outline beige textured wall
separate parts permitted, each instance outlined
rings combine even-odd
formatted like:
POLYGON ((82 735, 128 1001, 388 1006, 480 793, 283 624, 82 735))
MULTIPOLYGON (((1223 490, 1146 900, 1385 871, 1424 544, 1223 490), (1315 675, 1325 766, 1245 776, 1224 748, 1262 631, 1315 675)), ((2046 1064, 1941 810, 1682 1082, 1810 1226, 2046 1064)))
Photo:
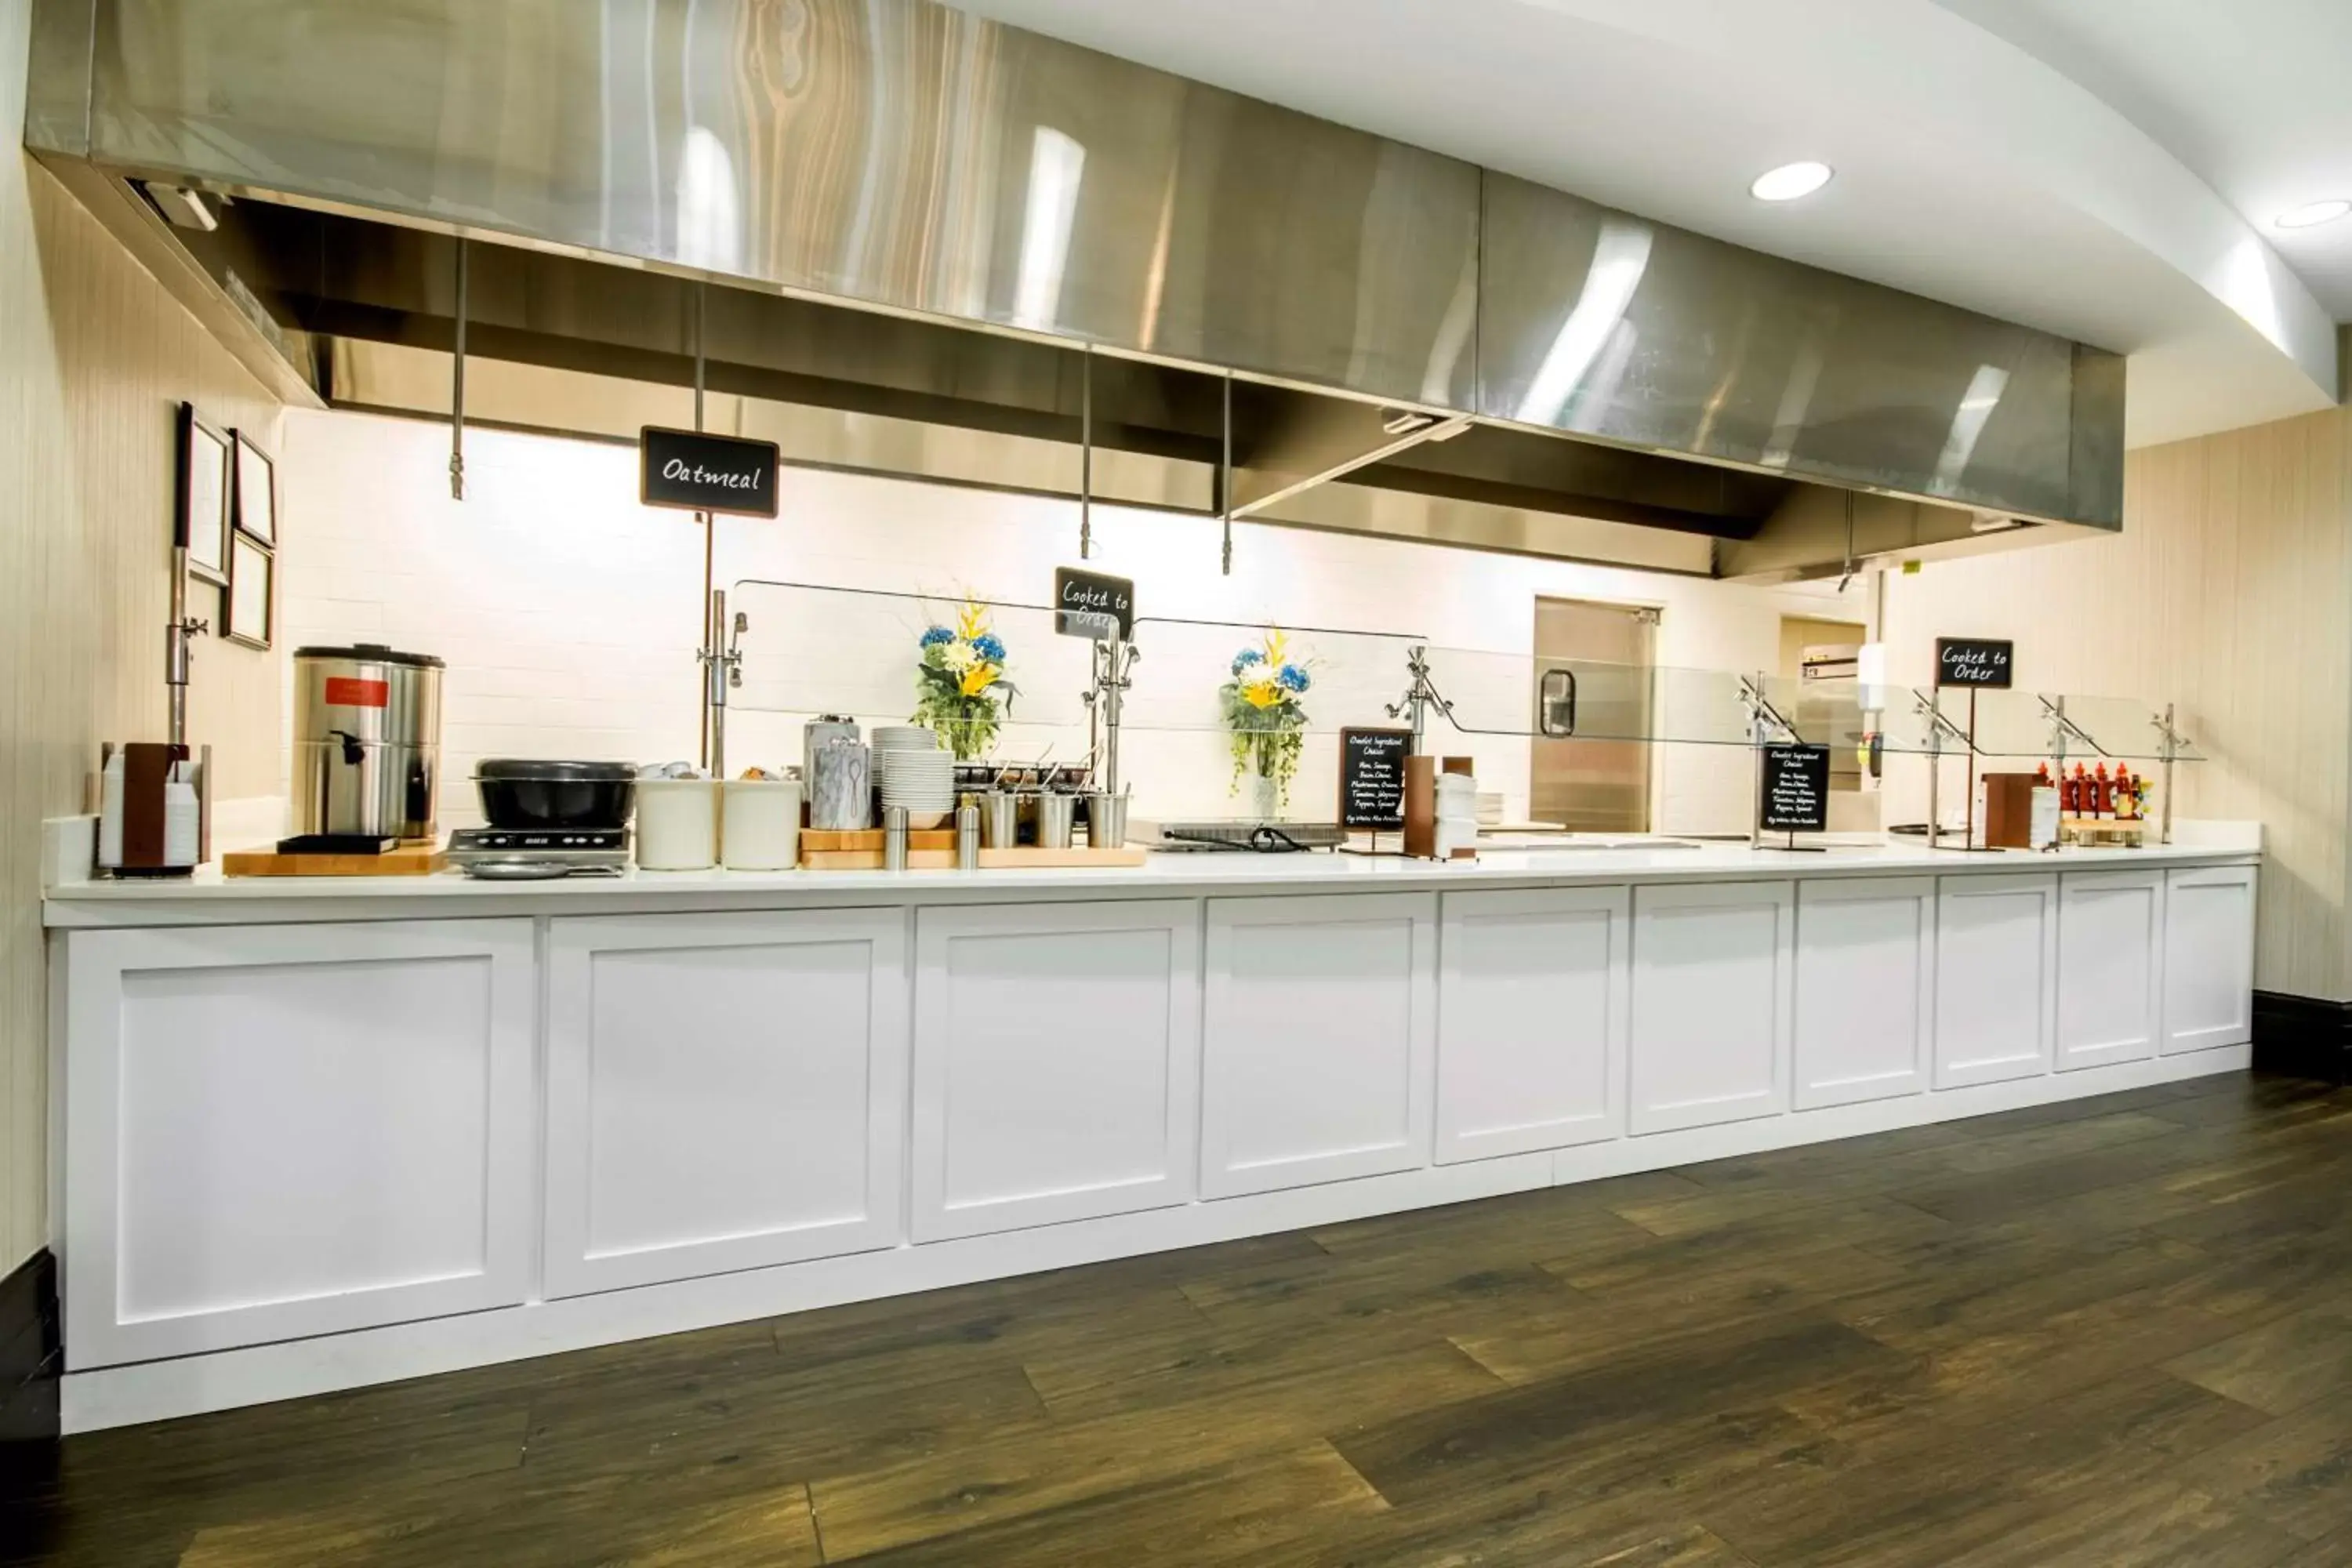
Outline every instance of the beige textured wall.
POLYGON ((2264 989, 2338 1000, 2352 998, 2352 952, 2347 952, 2347 763, 2352 762, 2352 408, 2135 451, 2127 459, 2125 530, 2120 536, 1927 566, 1918 575, 1889 577, 1886 634, 1897 679, 1924 679, 1937 634, 2015 637, 2021 684, 2038 689, 2170 700, 2211 761, 2182 768, 2177 807, 2186 816, 2260 819, 2268 837, 2259 919, 2257 984, 2264 989))
MULTIPOLYGON (((45 973, 38 908, 41 819, 81 810, 100 740, 164 738, 162 631, 166 614, 175 406, 186 398, 218 424, 261 430, 277 449, 280 409, 47 174, 14 146, 24 109, 28 0, 0 0, 0 1273, 45 1242, 45 973)), ((192 738, 213 743, 220 798, 277 793, 280 684, 277 656, 203 639, 189 717, 192 738)), ((217 592, 200 587, 193 612, 218 625, 217 592)))

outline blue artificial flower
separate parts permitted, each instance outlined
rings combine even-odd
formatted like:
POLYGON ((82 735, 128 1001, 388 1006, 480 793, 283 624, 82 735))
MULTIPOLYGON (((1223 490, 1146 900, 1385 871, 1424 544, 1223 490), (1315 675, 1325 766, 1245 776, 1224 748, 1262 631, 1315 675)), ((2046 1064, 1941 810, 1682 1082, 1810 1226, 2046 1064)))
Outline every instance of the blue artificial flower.
POLYGON ((974 650, 984 659, 992 663, 1003 664, 1006 658, 1006 649, 1001 639, 993 632, 982 634, 974 639, 971 645, 974 650))
POLYGON ((1242 650, 1234 659, 1231 668, 1234 675, 1240 676, 1244 670, 1253 666, 1264 663, 1265 659, 1264 652, 1258 648, 1249 647, 1242 650))
POLYGON ((950 628, 933 625, 921 635, 919 646, 926 648, 955 641, 955 635, 950 628))
POLYGON ((1280 685, 1296 694, 1307 692, 1310 685, 1309 677, 1304 669, 1294 664, 1285 663, 1277 672, 1276 679, 1280 685))

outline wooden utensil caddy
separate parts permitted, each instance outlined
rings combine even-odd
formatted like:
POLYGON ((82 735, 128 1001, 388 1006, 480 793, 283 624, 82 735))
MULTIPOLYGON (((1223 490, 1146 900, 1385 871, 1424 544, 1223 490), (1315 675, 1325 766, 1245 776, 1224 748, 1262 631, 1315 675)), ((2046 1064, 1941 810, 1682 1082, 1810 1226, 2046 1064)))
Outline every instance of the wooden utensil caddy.
MULTIPOLYGON (((1439 773, 1470 776, 1474 771, 1474 759, 1462 756, 1412 755, 1405 759, 1405 816, 1403 835, 1405 855, 1412 858, 1436 858, 1436 777, 1439 773)), ((1454 860, 1475 860, 1475 847, 1456 846, 1450 858, 1454 860)))

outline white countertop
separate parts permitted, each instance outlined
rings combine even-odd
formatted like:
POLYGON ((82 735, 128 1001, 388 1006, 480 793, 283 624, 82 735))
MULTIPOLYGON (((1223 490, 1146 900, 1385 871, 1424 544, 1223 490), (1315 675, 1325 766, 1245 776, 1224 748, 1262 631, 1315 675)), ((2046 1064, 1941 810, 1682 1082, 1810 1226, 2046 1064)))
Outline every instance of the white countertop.
POLYGON ((1666 842, 1645 847, 1516 847, 1486 849, 1475 861, 1443 863, 1325 852, 1283 855, 1203 852, 1154 853, 1142 868, 907 871, 651 872, 536 883, 480 881, 453 871, 425 877, 225 879, 211 867, 184 880, 63 880, 47 889, 43 919, 53 929, 554 914, 627 913, 910 903, 955 903, 1255 892, 1297 893, 1898 874, 1987 874, 2244 861, 2262 852, 2259 824, 2207 822, 2177 824, 2173 846, 2138 849, 2069 849, 2053 853, 1931 851, 1918 839, 1816 837, 1823 850, 1752 849, 1743 841, 1666 842))

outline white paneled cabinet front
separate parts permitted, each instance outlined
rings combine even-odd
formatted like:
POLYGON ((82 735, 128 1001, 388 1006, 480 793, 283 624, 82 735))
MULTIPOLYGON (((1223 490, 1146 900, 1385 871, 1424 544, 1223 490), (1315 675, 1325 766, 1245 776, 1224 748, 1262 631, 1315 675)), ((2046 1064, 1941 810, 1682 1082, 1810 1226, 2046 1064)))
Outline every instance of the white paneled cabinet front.
POLYGON ((1870 878, 1806 882, 1800 891, 1795 972, 1794 1106, 1811 1110, 1923 1092, 1927 1089, 1933 1001, 1937 890, 1934 878, 1870 878))
POLYGON ((1194 1194, 1200 1037, 1200 904, 1190 900, 924 909, 918 913, 913 1136, 913 1231, 917 1241, 933 1241, 1187 1203, 1194 1194))
POLYGON ((1638 1135, 1772 1115, 1787 1109, 1788 1058, 1792 1026, 1794 888, 1786 880, 1640 887, 1633 902, 1630 1035, 1631 1131, 1638 1135))
POLYGON ((2161 868, 2064 873, 2061 879, 2057 981, 2058 992, 2055 1067, 2061 1071, 2149 1058, 2156 1053, 2161 1025, 2165 877, 2161 868))
POLYGON ((66 1021, 64 1282, 68 1367, 77 1369, 176 1356, 517 1304, 527 1299, 530 1276, 535 965, 532 925, 527 919, 81 931, 63 939, 66 1021))
POLYGON ((551 1298, 635 1286, 889 1246, 898 1241, 908 1020, 903 910, 856 910, 563 918, 550 922, 545 1279, 551 1298))
POLYGON ((1631 898, 1628 888, 1618 887, 1454 893, 1444 895, 1438 1018, 1435 1158, 1440 1164, 1561 1147, 1617 1136, 1623 1131, 1631 898))
POLYGON ((2053 873, 1979 874, 1941 878, 1938 899, 1936 991, 1936 1088, 1946 1089, 2041 1075, 2051 1070, 2056 1015, 2059 878, 2053 873))
POLYGON ((1370 894, 1212 900, 1206 922, 1202 1170, 1202 1195, 1223 1197, 1419 1168, 1431 1163, 1436 1004, 1436 897, 1431 894, 1370 894))
POLYGON ((2164 937, 2163 1052, 2171 1055, 2251 1041, 2257 872, 2252 866, 2175 869, 2168 873, 2164 937))

